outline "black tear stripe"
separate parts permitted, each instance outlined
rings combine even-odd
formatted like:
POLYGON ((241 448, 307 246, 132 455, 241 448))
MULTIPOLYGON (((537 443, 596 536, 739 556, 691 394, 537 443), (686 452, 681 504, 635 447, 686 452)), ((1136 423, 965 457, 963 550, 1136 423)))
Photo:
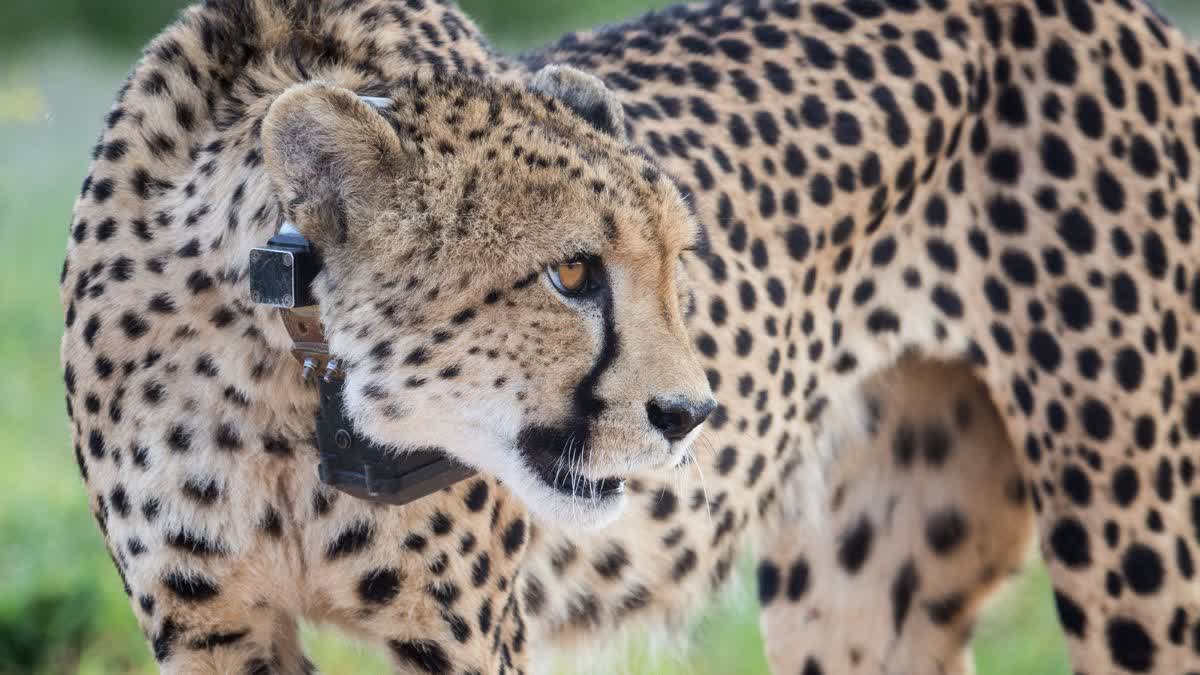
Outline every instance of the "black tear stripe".
POLYGON ((606 407, 606 402, 595 394, 595 388, 604 372, 609 369, 620 353, 619 337, 616 330, 613 312, 613 301, 611 289, 605 286, 600 299, 600 307, 603 325, 603 334, 600 354, 592 368, 576 387, 574 398, 574 416, 582 419, 590 429, 590 421, 602 414, 606 407))
POLYGON ((603 332, 599 355, 589 371, 576 386, 573 396, 571 413, 565 424, 555 427, 529 425, 522 429, 518 437, 517 449, 534 467, 547 482, 553 485, 555 481, 555 466, 560 456, 565 452, 569 441, 582 442, 590 437, 595 419, 605 411, 608 403, 596 394, 595 390, 604 374, 620 355, 620 340, 615 323, 611 288, 605 287, 596 301, 600 309, 603 326, 603 332))

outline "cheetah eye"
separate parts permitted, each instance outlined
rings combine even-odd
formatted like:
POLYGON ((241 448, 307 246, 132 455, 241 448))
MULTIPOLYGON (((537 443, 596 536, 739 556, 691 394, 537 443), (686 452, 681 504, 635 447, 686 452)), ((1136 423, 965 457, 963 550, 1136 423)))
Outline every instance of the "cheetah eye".
POLYGON ((602 285, 598 261, 588 256, 577 256, 569 261, 549 266, 547 270, 547 274, 552 284, 558 292, 567 297, 579 297, 598 290, 602 285))

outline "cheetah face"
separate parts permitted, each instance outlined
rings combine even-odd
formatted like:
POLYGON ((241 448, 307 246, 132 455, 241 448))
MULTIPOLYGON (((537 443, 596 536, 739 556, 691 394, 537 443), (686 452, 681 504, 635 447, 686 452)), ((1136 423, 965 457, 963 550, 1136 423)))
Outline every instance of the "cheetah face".
POLYGON ((289 217, 317 247, 326 264, 316 289, 332 353, 345 363, 347 411, 361 432, 396 449, 435 448, 504 481, 538 516, 569 525, 600 526, 616 518, 624 504, 624 479, 636 472, 680 464, 715 403, 683 322, 681 308, 688 293, 681 258, 704 239, 676 188, 644 155, 624 142, 620 106, 594 77, 555 67, 537 75, 528 89, 445 77, 415 77, 392 92, 388 108, 376 111, 350 92, 326 85, 300 85, 282 94, 271 107, 262 129, 268 170, 289 217))

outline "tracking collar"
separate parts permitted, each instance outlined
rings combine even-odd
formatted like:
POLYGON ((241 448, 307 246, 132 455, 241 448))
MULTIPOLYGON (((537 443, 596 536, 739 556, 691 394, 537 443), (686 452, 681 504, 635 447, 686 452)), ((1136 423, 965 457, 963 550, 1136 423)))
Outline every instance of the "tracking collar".
POLYGON ((320 392, 320 411, 316 420, 319 455, 319 477, 324 483, 361 499, 396 505, 412 502, 473 475, 474 470, 457 463, 440 451, 429 449, 415 449, 399 453, 374 443, 356 432, 345 413, 343 397, 344 374, 337 359, 331 357, 311 285, 321 267, 320 257, 309 241, 290 223, 286 222, 265 247, 252 249, 249 258, 249 275, 252 301, 277 308, 293 344, 290 352, 302 364, 304 384, 317 379, 320 392))

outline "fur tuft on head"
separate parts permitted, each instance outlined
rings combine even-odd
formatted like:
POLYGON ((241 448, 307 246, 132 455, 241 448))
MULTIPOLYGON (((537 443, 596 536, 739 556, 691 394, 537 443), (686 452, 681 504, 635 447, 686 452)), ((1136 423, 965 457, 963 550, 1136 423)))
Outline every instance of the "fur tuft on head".
POLYGON ((548 65, 535 74, 529 85, 531 90, 561 101, 592 126, 622 141, 626 142, 624 111, 620 102, 598 77, 569 66, 548 65))

